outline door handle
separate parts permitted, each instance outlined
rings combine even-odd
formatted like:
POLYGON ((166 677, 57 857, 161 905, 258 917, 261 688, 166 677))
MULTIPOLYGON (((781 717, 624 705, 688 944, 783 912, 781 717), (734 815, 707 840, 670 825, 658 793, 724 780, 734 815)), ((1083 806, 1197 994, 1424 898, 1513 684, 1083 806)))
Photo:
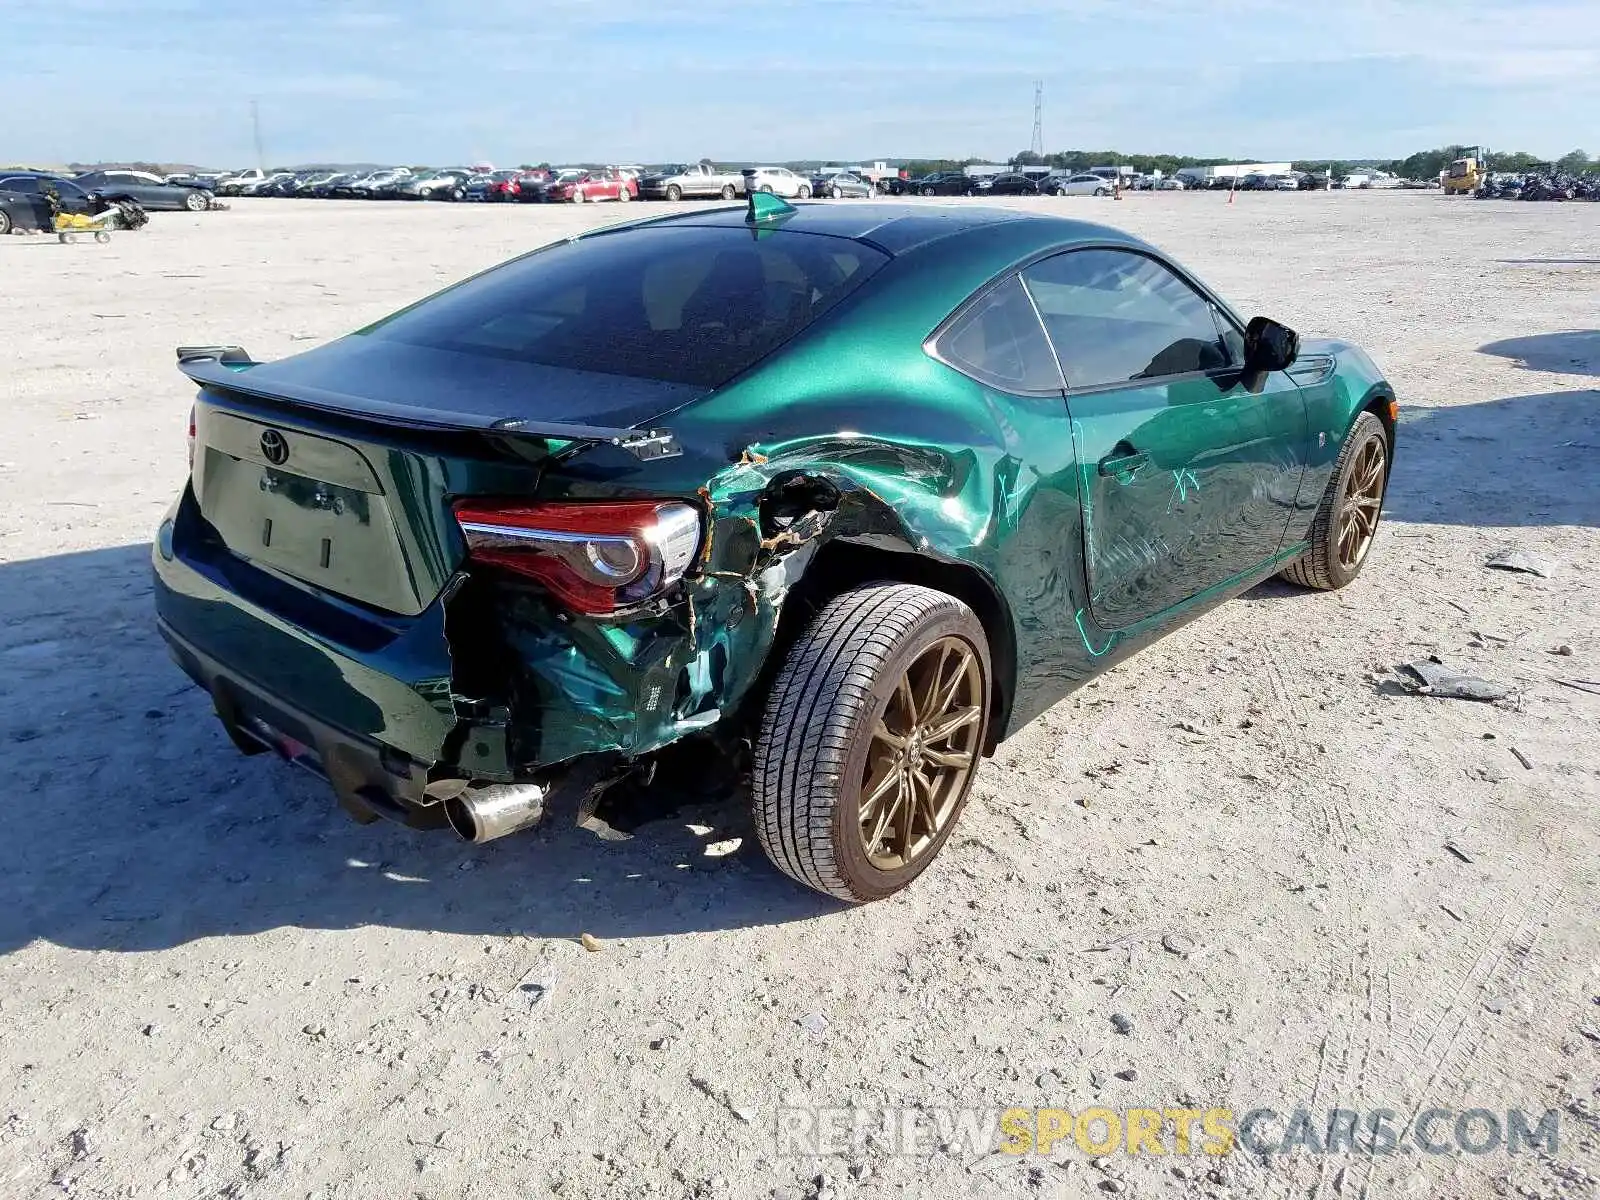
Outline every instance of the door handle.
POLYGON ((1127 447, 1125 453, 1120 445, 1113 453, 1101 459, 1098 464, 1099 475, 1110 477, 1134 474, 1149 464, 1150 460, 1148 453, 1127 447))

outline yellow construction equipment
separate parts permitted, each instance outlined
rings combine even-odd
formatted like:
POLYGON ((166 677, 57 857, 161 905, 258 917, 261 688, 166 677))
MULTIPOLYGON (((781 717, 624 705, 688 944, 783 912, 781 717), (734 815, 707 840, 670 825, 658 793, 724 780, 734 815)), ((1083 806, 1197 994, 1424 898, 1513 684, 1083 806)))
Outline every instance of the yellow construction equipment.
POLYGON ((1471 195, 1476 193, 1483 181, 1478 159, 1471 157, 1453 160, 1443 180, 1443 187, 1445 194, 1458 194, 1471 195))

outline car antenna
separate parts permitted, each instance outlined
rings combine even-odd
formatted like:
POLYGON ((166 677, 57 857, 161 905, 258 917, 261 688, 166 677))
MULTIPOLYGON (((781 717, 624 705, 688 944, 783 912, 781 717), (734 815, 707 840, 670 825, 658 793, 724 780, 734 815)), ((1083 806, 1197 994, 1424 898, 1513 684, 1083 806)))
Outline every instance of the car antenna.
POLYGON ((798 211, 775 194, 760 191, 754 187, 752 181, 756 171, 749 169, 743 171, 748 202, 746 218, 747 223, 755 224, 778 220, 793 214, 798 211))

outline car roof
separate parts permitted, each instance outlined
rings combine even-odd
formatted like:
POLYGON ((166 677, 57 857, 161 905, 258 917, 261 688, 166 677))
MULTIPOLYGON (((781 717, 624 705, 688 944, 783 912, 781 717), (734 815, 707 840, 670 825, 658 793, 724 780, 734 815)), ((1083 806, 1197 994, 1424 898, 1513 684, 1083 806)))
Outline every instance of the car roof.
MULTIPOLYGON (((1003 227, 1005 236, 998 238, 1008 256, 1023 257, 1034 251, 1077 242, 1110 242, 1143 247, 1141 240, 1108 226, 1020 209, 964 204, 901 204, 879 202, 847 207, 824 203, 801 203, 794 206, 795 212, 770 228, 838 237, 868 243, 895 257, 910 254, 933 243, 979 231, 1003 227)), ((713 208, 651 219, 641 225, 671 224, 689 226, 745 227, 745 206, 713 208)))

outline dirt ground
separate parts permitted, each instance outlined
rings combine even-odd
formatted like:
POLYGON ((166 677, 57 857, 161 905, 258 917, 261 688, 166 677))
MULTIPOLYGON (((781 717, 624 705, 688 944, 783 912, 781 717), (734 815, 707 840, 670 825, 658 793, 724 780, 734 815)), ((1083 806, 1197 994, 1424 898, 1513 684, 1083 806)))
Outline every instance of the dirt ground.
POLYGON ((643 209, 237 201, 230 212, 165 215, 105 246, 0 238, 0 773, 10 785, 0 875, 0 1197, 839 1196, 1571 1197, 1600 1192, 1600 695, 1571 682, 1600 681, 1600 206, 1448 201, 1435 194, 1160 195, 1036 202, 1121 225, 1164 246, 1248 312, 1362 343, 1388 372, 1403 403, 1396 472, 1367 573, 1339 595, 1265 585, 1195 622, 1068 699, 1000 748, 943 859, 906 895, 850 911, 806 893, 766 866, 737 801, 694 804, 618 843, 559 826, 482 847, 345 818, 318 783, 273 760, 238 757, 153 632, 147 541, 182 481, 189 389, 172 365, 175 344, 237 340, 263 359, 307 349, 521 249, 643 209), (1555 1152, 1090 1157, 1069 1141, 1048 1160, 946 1135, 914 1154, 879 1136, 832 1157, 796 1156, 774 1133, 784 1109, 1085 1107, 1333 1109, 1559 1111, 1555 1152), (1502 705, 1401 695, 1389 667, 1429 655, 1516 689, 1502 705), (1557 561, 1551 578, 1484 569, 1509 544, 1557 561))

